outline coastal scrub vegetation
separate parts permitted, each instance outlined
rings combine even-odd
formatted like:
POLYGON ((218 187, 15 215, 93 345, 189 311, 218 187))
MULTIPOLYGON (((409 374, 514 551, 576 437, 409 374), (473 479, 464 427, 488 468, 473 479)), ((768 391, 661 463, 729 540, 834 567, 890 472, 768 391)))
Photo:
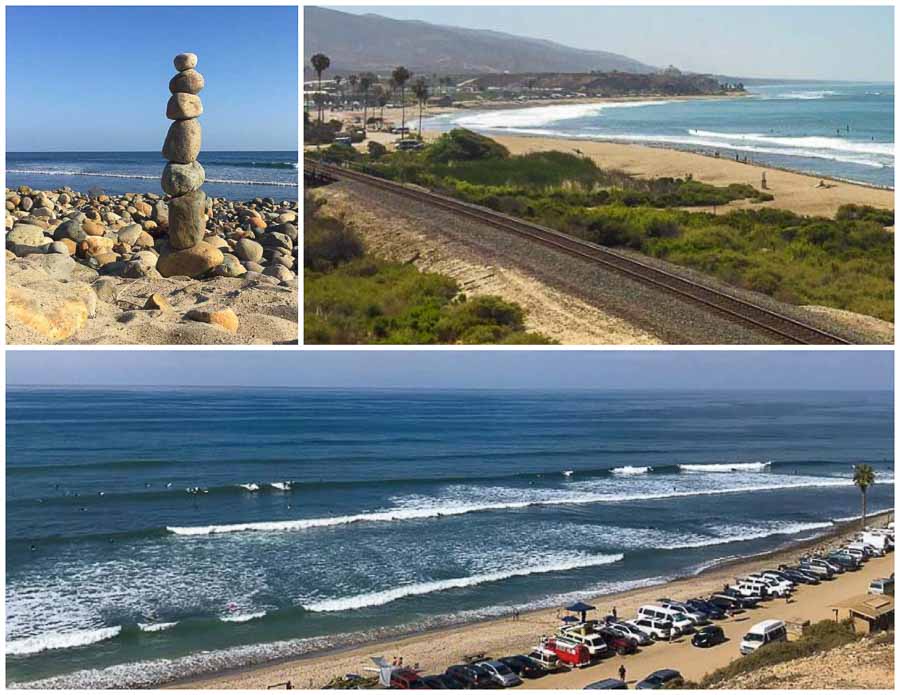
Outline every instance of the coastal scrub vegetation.
POLYGON ((305 343, 312 344, 546 344, 554 342, 539 334, 525 331, 525 311, 519 306, 494 296, 466 297, 452 278, 433 273, 422 273, 410 264, 390 262, 367 254, 360 236, 341 220, 328 216, 322 209, 322 201, 306 195, 304 203, 305 231, 304 243, 305 283, 305 343))
POLYGON ((742 657, 707 675, 699 683, 685 683, 682 687, 686 689, 717 688, 720 684, 747 673, 778 664, 820 654, 856 641, 860 638, 854 631, 852 622, 848 620, 837 622, 830 620, 823 620, 809 626, 800 638, 794 641, 776 642, 763 646, 752 653, 742 657))
POLYGON ((883 227, 893 225, 893 211, 854 205, 841 206, 834 218, 809 217, 776 208, 736 209, 717 214, 690 208, 720 206, 739 200, 758 202, 773 200, 772 195, 746 184, 716 186, 685 178, 640 179, 621 172, 602 169, 591 158, 555 151, 513 155, 490 138, 462 129, 454 129, 419 151, 383 153, 370 157, 350 147, 335 145, 322 151, 324 158, 350 161, 369 172, 390 179, 417 184, 460 199, 539 223, 599 244, 633 250, 706 273, 734 286, 763 293, 790 304, 830 306, 893 321, 893 238, 883 227))

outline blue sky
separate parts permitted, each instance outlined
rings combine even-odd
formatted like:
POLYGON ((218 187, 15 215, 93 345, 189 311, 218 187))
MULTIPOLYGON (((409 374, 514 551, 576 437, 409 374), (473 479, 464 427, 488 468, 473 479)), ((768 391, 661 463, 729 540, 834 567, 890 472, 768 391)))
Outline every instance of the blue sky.
POLYGON ((893 388, 892 352, 884 351, 558 351, 554 350, 502 351, 424 350, 408 351, 238 351, 222 350, 200 351, 59 351, 7 351, 7 380, 9 384, 82 385, 210 385, 412 388, 561 388, 626 389, 689 389, 888 390, 893 388))
POLYGON ((664 67, 671 63, 684 70, 747 77, 768 77, 871 81, 893 81, 893 7, 760 6, 752 7, 719 6, 663 7, 518 6, 513 9, 501 6, 329 6, 333 9, 360 14, 369 12, 397 19, 416 19, 433 23, 499 31, 511 34, 551 40, 574 47, 618 53, 649 64, 664 67))
POLYGON ((205 111, 202 117, 204 150, 297 150, 298 96, 298 40, 296 7, 6 7, 7 151, 154 151, 160 149, 170 122, 165 117, 169 80, 176 72, 171 59, 180 52, 196 52, 207 85, 201 93, 205 111))

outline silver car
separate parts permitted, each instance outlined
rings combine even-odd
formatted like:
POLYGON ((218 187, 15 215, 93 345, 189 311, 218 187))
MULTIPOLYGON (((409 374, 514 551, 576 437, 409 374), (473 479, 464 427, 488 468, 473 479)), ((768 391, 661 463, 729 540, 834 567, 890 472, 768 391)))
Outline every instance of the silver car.
POLYGON ((517 675, 505 664, 496 660, 480 662, 478 665, 484 668, 490 673, 492 680, 502 687, 512 687, 522 684, 521 678, 517 675))

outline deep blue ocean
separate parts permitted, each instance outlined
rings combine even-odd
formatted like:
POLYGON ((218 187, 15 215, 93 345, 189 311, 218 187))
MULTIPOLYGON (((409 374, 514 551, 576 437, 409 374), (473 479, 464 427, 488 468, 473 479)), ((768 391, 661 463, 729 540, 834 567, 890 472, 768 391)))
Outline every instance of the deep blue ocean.
POLYGON ((436 130, 460 126, 487 133, 523 134, 639 143, 713 153, 718 151, 722 157, 747 157, 751 162, 884 187, 894 188, 894 88, 892 83, 816 83, 806 84, 792 83, 749 86, 747 97, 700 100, 640 101, 600 104, 575 104, 505 110, 459 112, 431 118, 426 125, 436 130))
POLYGON ((7 392, 7 493, 6 658, 8 683, 84 687, 140 686, 413 629, 549 606, 696 573, 734 556, 747 556, 820 534, 860 513, 860 495, 851 482, 852 465, 872 463, 879 481, 869 492, 869 511, 893 508, 893 403, 891 393, 805 392, 682 392, 394 391, 290 389, 64 389, 10 387, 7 392))
MULTIPOLYGON (((130 192, 163 194, 160 184, 160 176, 166 163, 159 152, 6 152, 6 186, 10 188, 26 185, 38 190, 52 190, 66 186, 80 192, 99 190, 108 194, 121 194, 130 192)), ((298 190, 297 151, 202 151, 199 161, 206 171, 206 181, 203 188, 207 195, 235 200, 248 200, 258 197, 271 197, 278 201, 297 200, 298 190)))

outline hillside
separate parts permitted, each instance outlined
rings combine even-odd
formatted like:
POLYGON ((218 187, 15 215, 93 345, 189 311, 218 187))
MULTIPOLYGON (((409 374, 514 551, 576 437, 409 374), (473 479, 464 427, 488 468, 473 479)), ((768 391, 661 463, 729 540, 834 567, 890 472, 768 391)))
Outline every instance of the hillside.
POLYGON ((894 687, 894 655, 893 632, 869 638, 816 655, 763 668, 714 685, 715 689, 881 689, 888 690, 894 687))
MULTIPOLYGON (((624 56, 603 51, 591 51, 573 48, 549 41, 514 36, 498 32, 436 25, 424 22, 395 20, 372 14, 356 15, 308 5, 304 10, 304 37, 306 58, 321 51, 330 57, 332 70, 338 72, 386 72, 401 63, 416 74, 435 73, 460 75, 494 73, 619 71, 637 73, 654 72, 655 68, 624 56)), ((308 64, 304 67, 306 78, 313 76, 308 64)))

